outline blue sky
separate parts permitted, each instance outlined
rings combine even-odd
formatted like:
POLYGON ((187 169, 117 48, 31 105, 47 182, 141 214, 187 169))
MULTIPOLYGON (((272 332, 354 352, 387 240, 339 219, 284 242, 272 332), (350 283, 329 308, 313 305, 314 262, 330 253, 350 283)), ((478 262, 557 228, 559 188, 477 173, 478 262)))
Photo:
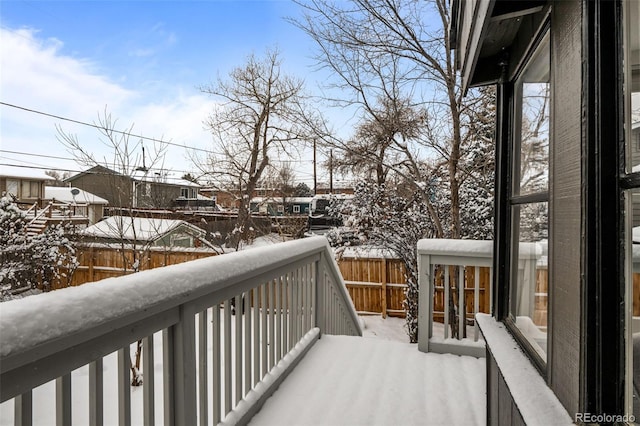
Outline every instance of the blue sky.
MULTIPOLYGON (((73 1, 3 0, 0 5, 0 102, 92 123, 106 107, 118 121, 119 127, 123 129, 135 124, 133 133, 202 148, 209 148, 209 135, 202 127, 202 122, 214 105, 214 100, 198 91, 198 87, 225 76, 235 67, 243 65, 249 54, 263 55, 265 49, 276 47, 280 50, 285 71, 305 80, 308 91, 315 91, 318 82, 327 78, 313 71, 313 44, 303 32, 282 18, 299 16, 299 7, 290 1, 278 0, 246 1, 73 1)), ((41 154, 55 157, 72 157, 56 139, 55 123, 61 125, 65 131, 76 134, 100 158, 110 158, 110 153, 98 140, 97 132, 87 127, 0 105, 0 150, 41 154)), ((0 152, 0 163, 22 164, 34 167, 55 167, 77 170, 83 168, 70 161, 0 152)), ((171 147, 165 161, 165 167, 172 169, 174 177, 192 168, 184 150, 171 147)), ((309 183, 313 180, 305 157, 298 179, 309 183)))

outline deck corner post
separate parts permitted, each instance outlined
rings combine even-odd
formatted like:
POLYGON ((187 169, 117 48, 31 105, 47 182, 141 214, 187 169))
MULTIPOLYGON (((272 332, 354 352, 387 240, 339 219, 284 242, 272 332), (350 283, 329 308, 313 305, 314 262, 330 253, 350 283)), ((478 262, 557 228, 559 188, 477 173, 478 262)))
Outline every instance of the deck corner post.
POLYGON ((418 270, 419 305, 418 314, 418 349, 422 352, 429 352, 429 340, 432 326, 433 292, 433 279, 431 276, 431 261, 429 255, 418 253, 418 270))

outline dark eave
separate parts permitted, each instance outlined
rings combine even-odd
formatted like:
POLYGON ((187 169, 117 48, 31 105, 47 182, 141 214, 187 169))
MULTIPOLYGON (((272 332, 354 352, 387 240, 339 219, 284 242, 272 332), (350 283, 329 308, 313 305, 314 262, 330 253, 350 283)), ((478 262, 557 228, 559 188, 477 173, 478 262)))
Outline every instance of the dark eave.
POLYGON ((450 37, 452 47, 455 51, 456 65, 460 71, 464 91, 473 86, 491 84, 497 82, 501 75, 501 64, 509 54, 510 48, 525 22, 532 16, 542 12, 547 2, 542 0, 453 0, 451 11, 452 16, 451 20, 450 37))

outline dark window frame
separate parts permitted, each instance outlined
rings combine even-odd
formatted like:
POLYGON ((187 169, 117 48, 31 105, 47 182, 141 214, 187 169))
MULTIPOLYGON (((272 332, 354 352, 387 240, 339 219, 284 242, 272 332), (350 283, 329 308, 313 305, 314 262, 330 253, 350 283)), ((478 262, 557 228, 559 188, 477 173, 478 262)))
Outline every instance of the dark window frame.
POLYGON ((583 124, 582 128, 583 174, 583 237, 582 262, 583 266, 582 297, 580 409, 584 412, 616 414, 625 413, 626 369, 625 321, 627 307, 625 303, 626 283, 624 276, 624 212, 622 194, 638 178, 624 173, 624 147, 625 143, 623 113, 624 109, 622 37, 622 2, 602 0, 582 3, 583 11, 583 124))
MULTIPOLYGON (((523 195, 515 194, 516 176, 515 168, 520 165, 520 136, 516 134, 520 127, 518 122, 520 115, 516 110, 517 104, 516 100, 517 92, 515 83, 522 74, 545 38, 550 36, 551 19, 547 18, 534 38, 512 79, 508 82, 507 73, 507 60, 504 65, 503 77, 498 86, 498 95, 501 112, 497 128, 500 133, 496 135, 498 161, 496 197, 496 243, 494 243, 494 267, 497 286, 495 294, 496 318, 503 322, 528 357, 544 378, 547 374, 547 360, 542 360, 533 346, 516 325, 511 315, 510 303, 514 285, 513 281, 512 260, 514 229, 514 206, 543 202, 549 204, 550 196, 550 186, 543 192, 528 193, 523 195)), ((548 330, 552 327, 550 313, 547 317, 548 330)), ((548 313, 551 309, 550 296, 548 298, 548 313)), ((551 68, 551 57, 549 59, 551 68)))

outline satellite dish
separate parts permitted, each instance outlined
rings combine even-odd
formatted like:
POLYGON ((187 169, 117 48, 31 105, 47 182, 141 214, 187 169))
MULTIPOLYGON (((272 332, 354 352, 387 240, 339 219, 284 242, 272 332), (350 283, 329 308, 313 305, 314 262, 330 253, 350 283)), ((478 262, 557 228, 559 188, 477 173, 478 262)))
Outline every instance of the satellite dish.
POLYGON ((80 190, 76 188, 72 188, 70 192, 71 192, 73 199, 74 205, 76 202, 76 197, 80 192, 80 190))

